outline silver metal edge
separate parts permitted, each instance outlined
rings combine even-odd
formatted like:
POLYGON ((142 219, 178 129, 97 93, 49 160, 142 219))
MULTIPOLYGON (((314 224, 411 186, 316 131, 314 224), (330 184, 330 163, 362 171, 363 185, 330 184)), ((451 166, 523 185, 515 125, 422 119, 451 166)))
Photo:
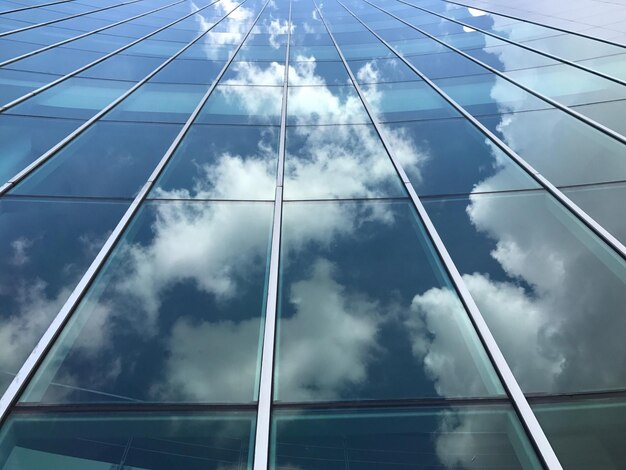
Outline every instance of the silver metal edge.
POLYGON ((86 12, 79 13, 65 17, 52 20, 45 22, 34 24, 21 28, 0 33, 0 37, 5 37, 17 33, 45 26, 59 22, 72 19, 83 16, 123 6, 129 4, 140 2, 145 0, 130 0, 117 4, 93 10, 86 12))
POLYGON ((72 77, 125 50, 145 40, 178 23, 211 6, 221 0, 216 0, 192 12, 149 33, 89 63, 51 82, 16 99, 0 107, 0 113, 1 113, 46 90, 72 77))
MULTIPOLYGON (((11 178, 4 184, 0 188, 0 196, 2 196, 30 174, 85 131, 138 89, 203 37, 207 34, 218 24, 248 0, 243 0, 226 15, 221 18, 198 36, 175 53, 155 69, 108 105, 97 113, 67 136, 11 178)), ((221 0, 216 0, 206 7, 209 7, 221 0)))
POLYGON ((220 72, 218 76, 192 113, 186 123, 170 146, 153 172, 123 216, 63 306, 18 372, 5 392, 0 399, 0 424, 5 421, 12 406, 17 400, 23 389, 30 379, 78 305, 84 295, 120 238, 123 232, 139 209, 140 205, 146 198, 151 188, 162 170, 171 157, 216 86, 254 26, 270 0, 267 0, 251 27, 220 72))
MULTIPOLYGON (((189 0, 177 0, 177 1, 149 11, 119 21, 79 35, 45 46, 40 48, 6 60, 0 63, 0 67, 2 67, 37 54, 72 42, 108 29, 140 18, 189 0)), ((75 1, 73 0, 65 0, 68 1, 75 1)))
MULTIPOLYGON (((401 60, 443 98, 518 164, 545 189, 572 212, 589 228, 623 258, 626 259, 626 247, 615 237, 564 194, 554 185, 505 143, 488 129, 466 110, 449 96, 436 84, 413 65, 400 53, 381 37, 367 26, 363 24, 373 34, 401 60)), ((372 5, 376 8, 380 9, 378 6, 372 5)), ((368 3, 368 0, 362 0, 368 3)))
POLYGON ((460 55, 468 59, 492 73, 522 89, 531 94, 579 120, 622 143, 626 144, 626 136, 623 135, 594 120, 583 115, 577 111, 550 98, 537 91, 517 82, 516 80, 475 58, 461 50, 443 41, 437 37, 406 21, 367 0, 361 0, 367 3, 399 21, 442 45, 460 55))
POLYGON ((277 304, 280 258, 282 217, 285 151, 289 63, 291 35, 291 0, 289 6, 288 27, 282 104, 281 109, 281 121, 275 197, 272 232, 272 236, 264 328, 256 426, 253 470, 265 470, 268 466, 269 454, 273 380, 276 327, 277 319, 277 304))
MULTIPOLYGON (((398 172, 425 228, 435 247, 454 285, 487 352, 511 399, 518 414, 538 452, 539 456, 549 470, 563 470, 561 465, 529 405, 498 346, 438 233, 428 215, 388 141, 385 133, 377 119, 337 43, 332 33, 326 24, 322 14, 318 7, 319 13, 344 64, 360 98, 394 166, 398 172)), ((356 15, 341 2, 336 1, 367 29, 367 27, 356 15)))
MULTIPOLYGON (((578 36, 587 39, 608 44, 614 46, 624 48, 626 49, 626 45, 613 42, 610 40, 601 38, 597 38, 583 33, 569 30, 559 27, 545 24, 532 20, 525 19, 508 14, 496 12, 492 10, 488 10, 481 7, 464 4, 456 1, 448 0, 441 0, 442 2, 454 4, 465 7, 480 10, 490 14, 504 17, 516 20, 522 22, 532 24, 564 33, 578 36)), ((590 29, 594 27, 591 25, 590 29)))
POLYGON ((405 0, 396 0, 399 2, 432 15, 439 17, 446 20, 472 29, 485 35, 490 36, 534 53, 541 55, 595 75, 622 85, 626 85, 626 81, 580 64, 576 62, 549 53, 510 39, 485 30, 481 28, 465 23, 461 21, 410 3, 405 0))

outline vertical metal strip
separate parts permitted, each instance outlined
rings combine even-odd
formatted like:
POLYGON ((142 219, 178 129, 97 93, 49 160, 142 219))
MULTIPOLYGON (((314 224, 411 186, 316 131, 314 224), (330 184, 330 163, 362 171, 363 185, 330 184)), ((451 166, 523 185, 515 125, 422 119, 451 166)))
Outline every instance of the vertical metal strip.
POLYGON ((618 254, 626 260, 626 247, 616 238, 564 194, 554 185, 505 143, 488 129, 430 79, 410 62, 399 52, 372 29, 349 10, 341 1, 337 0, 344 8, 354 16, 357 20, 406 65, 445 100, 500 148, 504 152, 527 172, 531 177, 574 214, 589 228, 606 243, 618 254))
POLYGON ((626 136, 623 135, 605 126, 569 107, 558 102, 551 98, 520 83, 487 64, 475 58, 461 50, 445 42, 433 35, 418 27, 404 20, 390 12, 376 5, 368 0, 362 0, 366 3, 426 36, 456 53, 468 59, 492 73, 555 107, 622 143, 626 144, 626 136))
POLYGON ((216 26, 248 0, 242 0, 242 2, 236 5, 234 8, 194 39, 161 64, 132 87, 101 110, 63 139, 19 172, 0 187, 0 196, 4 195, 17 184, 32 173, 39 167, 80 135, 148 81, 169 64, 212 30, 216 26))
POLYGON ((127 210, 63 306, 18 372, 5 392, 0 399, 0 424, 5 421, 14 403, 18 400, 19 396, 78 305, 97 275, 103 265, 148 194, 162 170, 169 161, 215 88, 247 38, 250 32, 271 0, 267 0, 252 24, 250 28, 234 51, 232 56, 224 66, 216 79, 200 101, 181 130, 164 155, 157 166, 127 210))
POLYGON ((534 53, 568 65, 572 67, 576 68, 622 85, 626 85, 626 81, 572 61, 535 48, 485 30, 467 23, 458 20, 410 3, 405 0, 396 0, 399 2, 414 8, 462 26, 470 28, 483 34, 500 40, 524 49, 534 53))
MULTIPOLYGON (((563 470, 561 465, 520 388, 497 344, 448 252, 400 163, 396 157, 380 124, 368 102, 323 16, 316 3, 316 8, 322 20, 360 98, 394 166, 397 170, 425 228, 450 276, 452 281, 489 356, 509 395, 520 418, 537 450, 539 456, 549 470, 563 470)), ((358 18, 340 2, 346 10, 360 22, 358 18)))
POLYGON ((283 196, 287 109, 289 63, 292 23, 292 9, 290 0, 289 7, 286 54, 281 113, 281 122, 276 187, 271 249, 264 329, 259 392, 256 428, 253 470, 265 470, 268 466, 269 453, 272 400, 275 342, 277 319, 278 285, 280 258, 283 196))
MULTIPOLYGON (((509 14, 501 13, 486 9, 482 7, 474 6, 451 0, 441 0, 442 2, 449 3, 468 8, 473 8, 490 14, 508 18, 521 22, 536 25, 544 28, 562 32, 566 34, 578 36, 587 39, 626 49, 626 45, 613 42, 610 40, 601 38, 597 38, 583 33, 569 30, 559 27, 545 24, 535 21, 514 16, 509 14)), ((589 29, 594 28, 591 25, 589 29)))
POLYGON ((149 38, 174 25, 210 7, 221 0, 213 0, 211 3, 179 18, 135 40, 130 43, 119 48, 81 67, 49 83, 10 102, 3 106, 0 106, 0 113, 5 111, 42 92, 78 74, 131 47, 149 38))
POLYGON ((63 21, 72 19, 107 10, 120 7, 129 4, 140 2, 145 0, 130 0, 121 3, 93 10, 72 15, 69 16, 31 25, 13 30, 7 31, 0 33, 0 37, 4 37, 13 34, 49 25, 63 21))
POLYGON ((83 38, 129 22, 165 9, 187 1, 188 0, 177 0, 175 2, 136 15, 93 30, 40 48, 6 60, 1 62, 0 63, 0 68, 18 61, 35 55, 48 50, 64 45, 83 38))

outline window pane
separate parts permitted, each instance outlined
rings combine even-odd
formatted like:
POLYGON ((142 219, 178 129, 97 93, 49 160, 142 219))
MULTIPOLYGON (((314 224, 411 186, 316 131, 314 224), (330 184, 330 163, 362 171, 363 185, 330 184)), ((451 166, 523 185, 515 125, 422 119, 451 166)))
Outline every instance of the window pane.
POLYGON ((232 62, 220 82, 223 85, 255 85, 282 86, 284 81, 284 65, 277 62, 245 62, 232 62))
POLYGON ((147 203, 138 215, 50 352, 24 395, 22 400, 51 403, 118 402, 251 402, 256 400, 259 346, 264 310, 266 268, 273 204, 208 203, 147 203))
POLYGON ((224 61, 196 60, 192 60, 176 59, 169 64, 154 76, 150 81, 157 83, 177 83, 200 84, 211 84, 217 77, 224 65, 224 61))
POLYGON ((395 58, 378 59, 355 61, 350 61, 349 64, 359 84, 377 83, 384 82, 397 82, 404 81, 421 80, 421 78, 399 59, 395 58))
POLYGON ((626 303, 626 263, 594 236, 577 219, 550 196, 542 192, 504 195, 475 195, 470 197, 425 202, 425 206, 518 381, 525 392, 552 392, 559 393, 622 389, 626 387, 625 345, 622 339, 626 324, 623 307, 626 303))
POLYGON ((200 123, 221 124, 255 124, 276 125, 280 124, 282 97, 282 87, 221 86, 217 86, 214 90, 201 111, 196 121, 200 123))
POLYGON ((410 180, 418 195, 444 195, 532 188, 539 187, 535 181, 499 148, 489 142, 484 134, 464 118, 395 123, 386 125, 388 141, 396 156, 401 162, 410 180))
POLYGON ((461 396, 490 396, 503 394, 502 390, 465 311, 448 280, 409 202, 328 203, 286 203, 284 207, 281 264, 277 353, 274 399, 282 402, 417 398, 461 396))
POLYGON ((54 202, 36 199, 23 200, 4 197, 0 203, 0 335, 3 339, 3 349, 0 358, 0 393, 4 392, 11 381, 71 293, 126 208, 125 203, 76 202, 54 202))
POLYGON ((38 195, 108 197, 134 197, 144 184, 180 130, 179 125, 105 122, 99 121, 61 150, 36 171, 29 176, 14 189, 11 193, 27 195, 38 195))
POLYGON ((288 106, 287 123, 291 125, 332 124, 353 124, 370 123, 371 121, 355 89, 351 86, 313 86, 309 87, 289 87, 287 106, 288 106))
POLYGON ((151 197, 179 199, 238 199, 251 200, 256 199, 273 200, 275 194, 279 131, 278 127, 209 125, 193 125, 183 140, 157 182, 155 188, 151 193, 151 197))
POLYGON ((218 470, 225 468, 251 468, 255 415, 249 412, 209 413, 202 412, 186 413, 175 413, 151 412, 147 415, 138 413, 117 413, 108 411, 103 413, 73 413, 13 414, 5 424, 1 436, 0 469, 60 468, 65 469, 109 469, 113 468, 154 469, 218 470))
MULTIPOLYGON (((66 47, 56 47, 20 60, 9 65, 8 68, 16 70, 64 75, 74 71, 82 67, 103 56, 103 53, 74 49, 66 47)), ((73 35, 77 34, 75 31, 73 35)))
POLYGON ((17 71, 6 69, 0 69, 0 103, 6 104, 26 94, 59 78, 57 75, 34 73, 17 71))
POLYGON ((115 80, 124 80, 139 81, 159 66, 165 59, 152 57, 129 56, 121 54, 118 54, 103 61, 81 73, 80 76, 91 78, 115 80))
POLYGON ((537 469, 542 468, 512 409, 507 406, 482 406, 415 409, 342 411, 275 411, 273 416, 270 458, 270 469, 300 468, 332 470, 354 470, 414 468, 515 469, 537 469))
POLYGON ((369 125, 356 125, 354 126, 302 126, 288 127, 287 134, 285 165, 285 199, 351 198, 404 197, 406 193, 388 155, 373 126, 369 125))
POLYGON ((306 61, 289 62, 289 86, 315 85, 349 85, 351 82, 345 67, 341 61, 317 61, 314 59, 306 61))

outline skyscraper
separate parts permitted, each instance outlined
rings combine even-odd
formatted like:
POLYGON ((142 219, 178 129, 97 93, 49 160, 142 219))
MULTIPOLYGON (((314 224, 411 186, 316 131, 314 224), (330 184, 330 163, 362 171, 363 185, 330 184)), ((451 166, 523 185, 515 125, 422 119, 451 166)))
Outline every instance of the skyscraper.
POLYGON ((626 59, 624 29, 626 6, 585 0, 566 6, 533 2, 521 6, 474 0, 56 0, 6 0, 0 9, 0 349, 1 390, 0 469, 488 469, 626 469, 625 437, 626 225, 626 59))

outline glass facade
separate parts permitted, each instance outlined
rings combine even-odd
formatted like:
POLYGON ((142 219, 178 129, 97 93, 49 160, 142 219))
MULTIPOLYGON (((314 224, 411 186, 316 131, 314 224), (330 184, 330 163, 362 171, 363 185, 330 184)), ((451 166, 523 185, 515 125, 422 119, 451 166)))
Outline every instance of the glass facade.
POLYGON ((5 0, 0 11, 0 469, 417 469, 626 469, 626 310, 626 6, 597 0, 508 2, 483 0, 51 0, 5 0))

